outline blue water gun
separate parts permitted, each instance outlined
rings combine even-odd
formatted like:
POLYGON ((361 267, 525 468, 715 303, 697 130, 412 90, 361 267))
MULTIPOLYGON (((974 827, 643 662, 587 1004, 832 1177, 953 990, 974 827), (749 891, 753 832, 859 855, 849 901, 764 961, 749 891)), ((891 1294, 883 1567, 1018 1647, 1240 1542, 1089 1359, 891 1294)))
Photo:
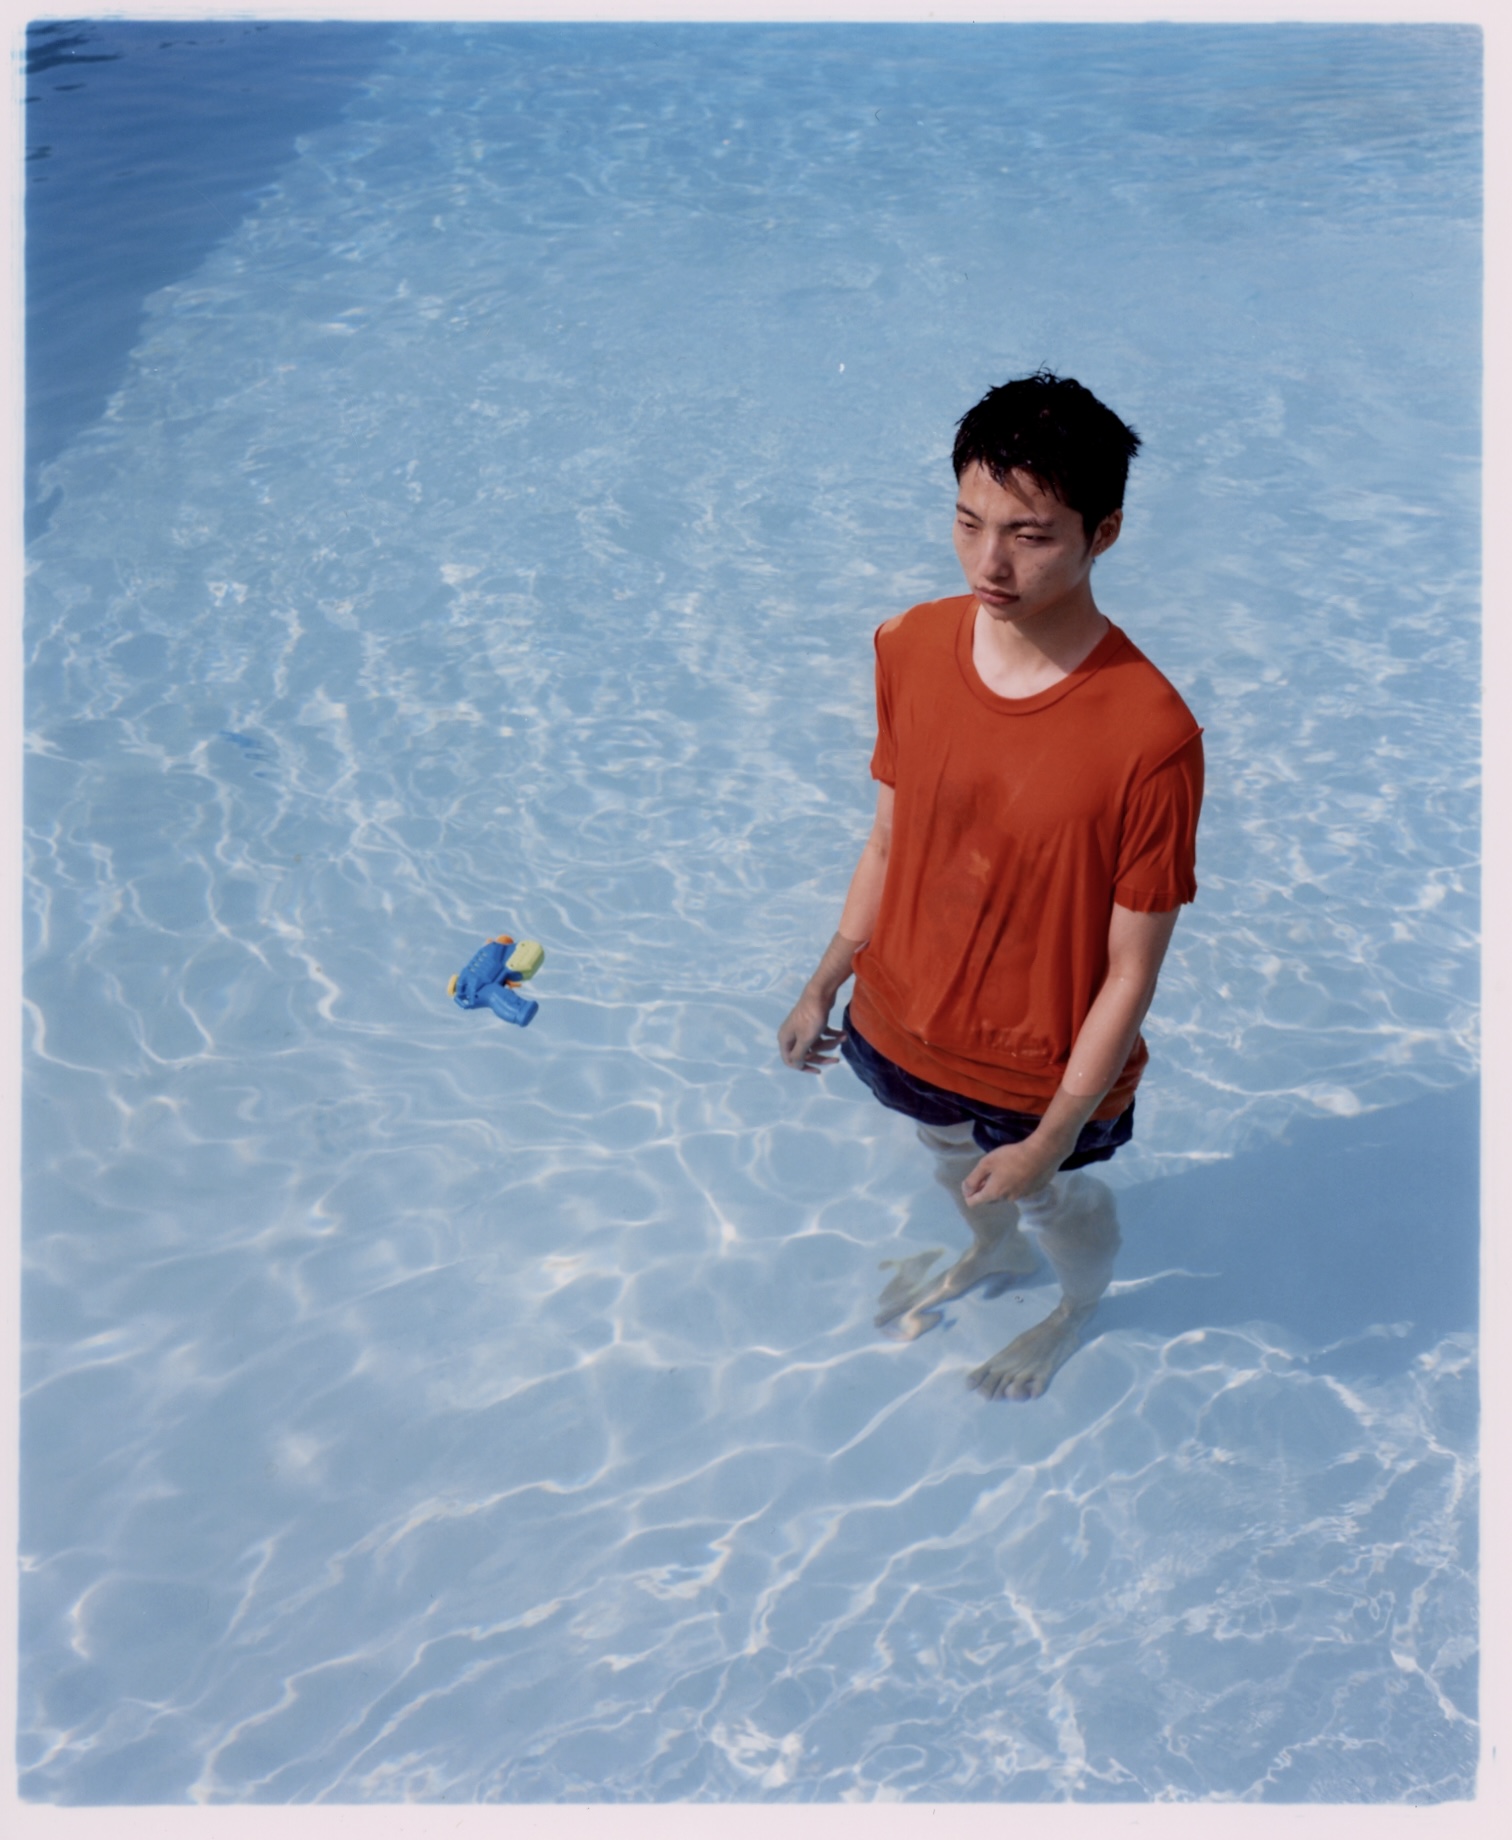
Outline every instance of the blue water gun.
POLYGON ((545 958, 541 944, 529 940, 517 942, 506 934, 486 943, 449 982, 448 993, 462 1009, 491 1008, 500 1018, 523 1027, 529 1025, 540 1005, 513 987, 533 977, 545 958))

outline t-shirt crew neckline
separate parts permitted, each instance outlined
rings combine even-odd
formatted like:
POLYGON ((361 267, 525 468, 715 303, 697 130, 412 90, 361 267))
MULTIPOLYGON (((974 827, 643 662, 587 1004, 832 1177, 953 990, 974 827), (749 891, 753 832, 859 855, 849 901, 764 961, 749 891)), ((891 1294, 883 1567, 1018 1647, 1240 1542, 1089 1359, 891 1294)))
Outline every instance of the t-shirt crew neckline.
POLYGON ((1124 638, 1120 629, 1110 620, 1105 634, 1075 669, 1064 678, 1045 690, 1025 698, 1006 698, 993 691, 983 681, 973 664, 974 628, 977 605, 974 596, 966 596, 957 627, 956 656, 963 678, 974 695, 990 709, 1010 715, 1025 715, 1035 713, 1056 703, 1107 663, 1124 638))

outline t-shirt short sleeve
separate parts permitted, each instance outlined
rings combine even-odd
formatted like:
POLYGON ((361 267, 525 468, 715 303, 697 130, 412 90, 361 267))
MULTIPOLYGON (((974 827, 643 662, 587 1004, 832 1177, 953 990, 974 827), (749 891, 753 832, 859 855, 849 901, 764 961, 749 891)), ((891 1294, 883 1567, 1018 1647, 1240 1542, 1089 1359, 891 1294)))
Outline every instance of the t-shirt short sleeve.
POLYGON ((882 657, 881 642, 884 635, 897 625, 897 619, 892 619, 878 629, 874 637, 876 656, 875 676, 877 717, 877 737, 872 756, 870 771, 873 778, 889 786, 894 786, 896 781, 896 751, 891 704, 886 668, 882 657))
POLYGON ((1195 842, 1204 786, 1204 759, 1200 729, 1149 772, 1135 787, 1125 810, 1114 880, 1114 899, 1119 906, 1138 912, 1164 912, 1196 898, 1195 842))

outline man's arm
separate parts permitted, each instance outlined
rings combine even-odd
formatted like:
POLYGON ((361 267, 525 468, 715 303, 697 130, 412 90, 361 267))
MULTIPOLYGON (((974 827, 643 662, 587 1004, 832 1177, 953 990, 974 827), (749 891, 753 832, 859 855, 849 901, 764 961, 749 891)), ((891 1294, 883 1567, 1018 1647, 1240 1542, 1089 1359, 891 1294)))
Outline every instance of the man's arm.
POLYGON ((1154 995, 1162 963, 1180 910, 1143 914, 1115 905, 1108 932, 1108 972, 1075 1040, 1063 1080, 1036 1130, 1020 1144, 1001 1147, 984 1156, 967 1177, 962 1187, 969 1204, 1026 1196, 1043 1187, 1073 1148, 1081 1130, 1112 1087, 1127 1060, 1154 995))
POLYGON ((850 977, 853 954, 871 937, 880 909, 892 830, 894 794, 892 787, 879 783, 876 812, 872 828, 852 878, 838 929, 795 1006, 777 1033, 782 1058, 789 1067, 815 1072, 834 1061, 842 1033, 829 1027, 829 1018, 840 987, 850 977))

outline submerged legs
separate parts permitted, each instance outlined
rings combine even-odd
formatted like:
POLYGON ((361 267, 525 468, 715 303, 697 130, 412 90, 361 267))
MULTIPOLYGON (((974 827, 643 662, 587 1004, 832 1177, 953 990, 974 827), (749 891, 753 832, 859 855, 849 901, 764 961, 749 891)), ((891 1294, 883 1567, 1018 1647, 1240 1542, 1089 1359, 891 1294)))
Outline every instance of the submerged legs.
POLYGON ((894 1333, 911 1340, 939 1324, 942 1305, 991 1280, 997 1290, 1037 1267, 1037 1257, 1019 1227, 1019 1205, 1007 1200, 969 1208, 960 1186, 981 1155, 974 1143, 969 1124, 947 1127, 917 1126, 918 1137, 936 1156, 935 1178, 947 1189, 973 1234, 972 1248, 943 1274, 930 1281, 923 1275, 937 1252, 904 1262, 881 1297, 876 1326, 895 1325, 894 1333))
POLYGON ((1054 1372, 1080 1343, 1082 1327, 1110 1282, 1114 1259, 1121 1242, 1113 1193, 1105 1183, 1079 1172, 1055 1178, 1046 1189, 1020 1203, 1021 1216, 1035 1233, 1062 1286, 1062 1299, 1046 1319, 1022 1334, 968 1376, 968 1383, 989 1398, 1034 1398, 1043 1392, 1054 1372))
POLYGON ((1042 1393, 1056 1370, 1080 1343, 1082 1328, 1109 1283, 1120 1236, 1113 1193, 1105 1183, 1080 1172, 1058 1176, 1043 1190, 1018 1202, 1002 1201, 968 1207, 960 1186, 980 1155, 967 1124, 948 1127, 917 1126, 919 1139, 935 1154, 935 1178, 948 1190, 972 1232, 973 1246, 949 1269, 931 1280, 926 1273, 939 1254, 936 1250, 899 1262, 881 1299, 875 1323, 911 1340, 940 1324, 944 1305, 987 1282, 993 1295, 1036 1267, 1036 1254, 1023 1229, 1032 1233, 1060 1282, 1062 1297, 1051 1314, 969 1374, 969 1384, 989 1398, 1033 1398, 1042 1393))

